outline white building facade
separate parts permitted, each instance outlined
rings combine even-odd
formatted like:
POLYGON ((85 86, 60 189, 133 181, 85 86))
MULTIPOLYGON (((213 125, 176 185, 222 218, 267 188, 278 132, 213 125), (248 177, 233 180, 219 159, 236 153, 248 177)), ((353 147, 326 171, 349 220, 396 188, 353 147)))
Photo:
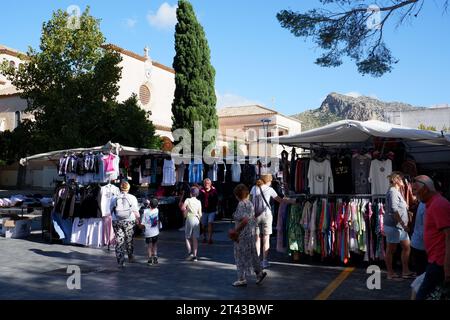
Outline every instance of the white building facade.
POLYGON ((433 126, 438 131, 444 130, 449 131, 450 129, 450 106, 444 105, 445 106, 432 107, 424 109, 408 111, 402 111, 386 112, 386 121, 390 123, 412 128, 419 128, 419 126, 423 125, 427 127, 433 126))

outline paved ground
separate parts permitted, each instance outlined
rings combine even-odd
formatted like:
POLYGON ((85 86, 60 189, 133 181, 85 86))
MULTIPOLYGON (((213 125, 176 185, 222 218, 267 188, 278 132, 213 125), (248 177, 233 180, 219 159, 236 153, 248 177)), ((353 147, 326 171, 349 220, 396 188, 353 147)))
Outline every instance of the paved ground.
POLYGON ((288 256, 274 252, 271 253, 272 262, 268 272, 268 277, 261 286, 257 286, 252 277, 247 288, 235 288, 230 285, 236 278, 233 254, 233 244, 226 237, 226 232, 231 225, 229 221, 216 223, 215 241, 213 245, 201 244, 199 251, 200 260, 196 262, 185 261, 184 233, 177 230, 166 230, 161 233, 159 245, 160 264, 155 266, 147 266, 146 261, 144 240, 140 238, 135 239, 137 263, 127 265, 124 270, 118 270, 113 250, 99 249, 45 243, 38 232, 26 240, 0 238, 0 299, 183 299, 198 299, 205 300, 214 299, 237 300, 255 299, 262 300, 310 300, 320 297, 324 299, 378 299, 387 300, 410 299, 409 279, 398 282, 387 281, 382 273, 381 290, 368 290, 366 284, 368 276, 363 268, 357 268, 345 278, 344 268, 320 265, 292 263, 288 256), (68 265, 78 265, 81 269, 81 290, 69 290, 66 284, 69 274, 66 273, 68 265))

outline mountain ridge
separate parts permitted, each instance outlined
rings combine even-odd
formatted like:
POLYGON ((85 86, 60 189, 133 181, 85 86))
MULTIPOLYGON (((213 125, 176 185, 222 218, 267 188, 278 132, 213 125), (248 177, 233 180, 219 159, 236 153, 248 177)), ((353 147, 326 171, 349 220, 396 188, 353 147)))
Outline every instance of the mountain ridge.
POLYGON ((376 120, 387 121, 387 112, 400 111, 419 110, 424 108, 400 102, 385 102, 371 97, 363 96, 354 97, 334 92, 331 92, 325 99, 319 108, 305 111, 291 116, 302 121, 302 131, 305 131, 326 125, 336 121, 347 119, 361 121, 376 120))

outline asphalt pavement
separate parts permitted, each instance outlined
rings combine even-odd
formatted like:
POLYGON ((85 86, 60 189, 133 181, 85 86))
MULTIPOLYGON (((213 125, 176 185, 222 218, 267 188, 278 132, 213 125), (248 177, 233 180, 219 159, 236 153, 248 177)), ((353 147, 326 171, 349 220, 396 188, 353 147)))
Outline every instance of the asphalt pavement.
MULTIPOLYGON (((43 240, 39 231, 35 231, 28 239, 7 239, 0 236, 0 299, 10 300, 53 299, 76 300, 80 299, 97 300, 123 299, 128 300, 142 299, 147 300, 335 300, 408 300, 410 296, 410 285, 412 280, 392 281, 386 280, 386 273, 382 270, 381 275, 380 288, 368 289, 367 280, 371 275, 367 273, 365 266, 347 266, 327 264, 305 258, 295 263, 286 253, 279 253, 272 249, 270 254, 271 266, 267 269, 268 275, 261 285, 256 285, 254 276, 248 278, 248 287, 235 288, 231 285, 237 277, 233 254, 233 244, 227 237, 227 231, 233 224, 229 221, 217 221, 215 225, 214 244, 200 244, 197 262, 185 260, 184 232, 177 230, 162 230, 159 242, 159 265, 147 265, 145 242, 141 236, 136 237, 135 244, 136 263, 127 263, 122 271, 117 266, 114 250, 100 249, 58 244, 49 244, 43 240), (75 281, 69 268, 79 268, 81 274, 79 288, 74 287, 75 281)), ((273 248, 276 238, 272 237, 273 248)))

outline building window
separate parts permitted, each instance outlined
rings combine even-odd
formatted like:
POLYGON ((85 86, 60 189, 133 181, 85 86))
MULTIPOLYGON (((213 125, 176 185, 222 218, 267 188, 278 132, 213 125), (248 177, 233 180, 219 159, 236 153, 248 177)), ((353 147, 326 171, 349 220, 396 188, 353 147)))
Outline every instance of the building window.
POLYGON ((284 134, 284 132, 283 131, 279 131, 279 136, 283 136, 284 134))
POLYGON ((270 131, 267 132, 267 136, 268 138, 272 137, 272 132, 270 131))
POLYGON ((16 128, 20 125, 21 121, 21 113, 18 111, 16 111, 15 114, 15 128, 16 128))
POLYGON ((10 65, 10 67, 15 68, 16 64, 15 62, 11 60, 9 63, 10 65))
POLYGON ((151 95, 150 90, 147 85, 141 85, 139 92, 139 99, 142 104, 143 105, 145 106, 149 104, 150 103, 151 95))

